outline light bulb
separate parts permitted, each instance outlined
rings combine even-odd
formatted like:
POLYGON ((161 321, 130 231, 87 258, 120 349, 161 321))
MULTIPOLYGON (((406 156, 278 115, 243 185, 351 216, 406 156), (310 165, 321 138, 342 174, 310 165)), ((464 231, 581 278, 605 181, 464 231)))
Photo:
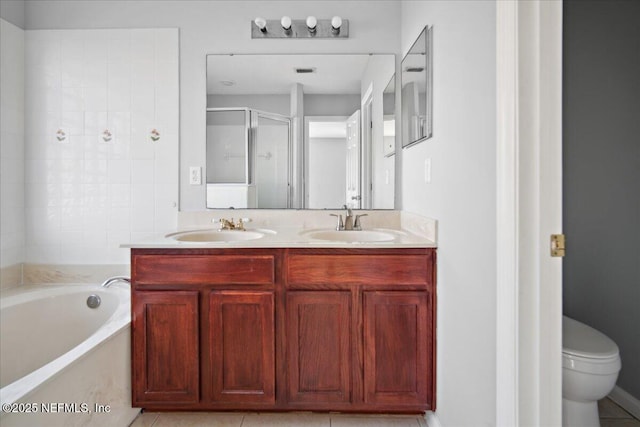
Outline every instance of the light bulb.
POLYGON ((281 19, 281 24, 284 30, 290 30, 291 28, 291 24, 292 22, 290 17, 288 16, 283 16, 281 19))
POLYGON ((316 27, 317 23, 317 19, 313 16, 308 16, 306 20, 306 24, 310 32, 315 32, 316 27))
POLYGON ((342 24, 342 20, 340 16, 334 16, 331 20, 331 24, 333 28, 334 29, 339 30, 342 24))
POLYGON ((264 18, 260 17, 256 17, 254 21, 254 22, 259 29, 263 32, 266 32, 266 21, 264 18))

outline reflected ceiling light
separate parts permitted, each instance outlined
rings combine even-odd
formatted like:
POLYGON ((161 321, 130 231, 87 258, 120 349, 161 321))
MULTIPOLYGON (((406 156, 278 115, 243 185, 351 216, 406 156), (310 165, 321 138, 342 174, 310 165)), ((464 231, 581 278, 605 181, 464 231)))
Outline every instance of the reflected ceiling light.
POLYGON ((265 19, 261 17, 256 17, 254 21, 255 24, 263 34, 267 32, 266 25, 267 23, 265 19))
POLYGON ((235 85, 235 81, 229 80, 223 80, 219 82, 222 84, 222 85, 230 87, 235 85))
POLYGON ((306 20, 306 24, 309 32, 311 33, 315 33, 316 32, 317 20, 315 17, 316 16, 308 16, 306 20))

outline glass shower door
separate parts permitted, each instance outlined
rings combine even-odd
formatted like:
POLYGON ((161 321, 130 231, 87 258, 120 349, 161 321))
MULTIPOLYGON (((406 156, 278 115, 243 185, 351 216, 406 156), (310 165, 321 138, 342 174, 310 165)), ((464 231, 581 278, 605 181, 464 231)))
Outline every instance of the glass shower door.
POLYGON ((262 208, 290 208, 291 156, 291 118, 281 115, 252 110, 250 148, 253 155, 253 162, 254 182, 256 187, 257 207, 262 208))

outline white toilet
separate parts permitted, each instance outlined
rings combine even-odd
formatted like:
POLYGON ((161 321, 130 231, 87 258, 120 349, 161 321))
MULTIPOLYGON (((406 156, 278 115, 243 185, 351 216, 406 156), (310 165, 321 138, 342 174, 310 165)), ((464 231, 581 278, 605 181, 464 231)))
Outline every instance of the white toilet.
POLYGON ((598 412, 597 401, 607 396, 614 387, 621 367, 621 361, 618 347, 615 342, 602 333, 582 323, 563 315, 562 393, 563 401, 563 426, 600 427, 598 412))

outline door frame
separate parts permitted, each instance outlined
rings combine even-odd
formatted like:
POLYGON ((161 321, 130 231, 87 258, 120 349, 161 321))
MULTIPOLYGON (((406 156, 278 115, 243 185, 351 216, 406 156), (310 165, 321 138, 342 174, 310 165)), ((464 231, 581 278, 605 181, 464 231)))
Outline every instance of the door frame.
MULTIPOLYGON (((304 121, 303 162, 303 193, 302 200, 304 209, 309 209, 309 181, 310 177, 309 173, 310 169, 309 160, 309 152, 310 148, 309 143, 310 136, 309 135, 309 122, 333 122, 346 121, 350 116, 339 115, 335 116, 305 116, 304 121)), ((341 207, 339 206, 335 208, 341 207)))
POLYGON ((561 425, 562 262, 560 258, 551 258, 549 252, 549 234, 562 232, 562 3, 537 0, 527 2, 509 1, 496 1, 497 72, 497 283, 496 348, 496 426, 528 425, 561 425))

